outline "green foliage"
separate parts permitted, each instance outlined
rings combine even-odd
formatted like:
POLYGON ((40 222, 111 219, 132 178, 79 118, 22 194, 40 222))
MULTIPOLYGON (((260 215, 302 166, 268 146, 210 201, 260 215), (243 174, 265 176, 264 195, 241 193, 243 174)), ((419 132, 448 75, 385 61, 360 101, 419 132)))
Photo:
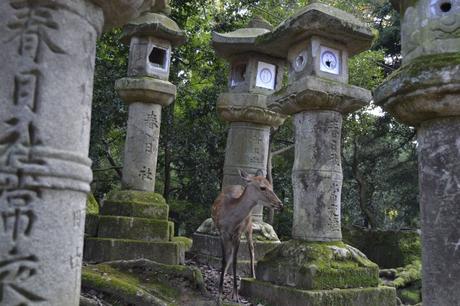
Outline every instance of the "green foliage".
POLYGON ((94 196, 93 193, 89 193, 88 196, 86 206, 86 214, 95 214, 95 215, 99 214, 99 205, 94 196))
POLYGON ((171 200, 169 204, 170 208, 169 218, 176 224, 176 231, 175 235, 178 235, 190 237, 201 224, 205 220, 210 217, 211 212, 210 208, 212 204, 204 205, 200 205, 181 200, 171 200))

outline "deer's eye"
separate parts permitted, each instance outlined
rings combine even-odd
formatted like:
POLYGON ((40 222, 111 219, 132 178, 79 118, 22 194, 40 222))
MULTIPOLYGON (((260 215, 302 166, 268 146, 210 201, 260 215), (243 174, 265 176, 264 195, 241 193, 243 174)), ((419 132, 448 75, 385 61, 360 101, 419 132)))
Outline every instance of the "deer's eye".
POLYGON ((262 186, 259 188, 263 191, 265 191, 267 188, 268 187, 262 186))

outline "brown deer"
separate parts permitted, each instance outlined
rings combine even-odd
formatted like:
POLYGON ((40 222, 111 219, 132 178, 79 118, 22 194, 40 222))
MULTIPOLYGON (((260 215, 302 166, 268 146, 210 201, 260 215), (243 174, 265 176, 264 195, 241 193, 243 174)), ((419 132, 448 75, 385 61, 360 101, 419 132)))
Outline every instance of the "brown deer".
POLYGON ((226 186, 222 191, 214 202, 212 208, 212 218, 220 233, 222 250, 222 264, 219 287, 219 301, 220 303, 223 289, 224 276, 231 262, 233 262, 233 285, 232 300, 239 302, 236 273, 237 267, 237 257, 240 240, 243 231, 246 237, 249 250, 251 269, 251 276, 255 278, 254 259, 254 249, 252 237, 252 224, 251 213, 253 208, 261 201, 263 205, 277 210, 281 210, 283 206, 280 200, 273 191, 273 188, 269 181, 264 177, 262 171, 258 170, 255 176, 250 175, 243 171, 239 170, 240 177, 247 183, 246 187, 236 185, 226 186))

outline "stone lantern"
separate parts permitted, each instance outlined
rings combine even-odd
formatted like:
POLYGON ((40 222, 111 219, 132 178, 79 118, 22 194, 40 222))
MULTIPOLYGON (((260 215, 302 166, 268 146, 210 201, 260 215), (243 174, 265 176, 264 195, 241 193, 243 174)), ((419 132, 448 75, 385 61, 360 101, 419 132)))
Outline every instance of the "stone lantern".
POLYGON ((173 236, 174 224, 168 220, 168 206, 162 196, 154 192, 162 107, 168 106, 176 97, 176 87, 168 81, 172 47, 182 44, 185 40, 184 35, 175 22, 165 15, 169 10, 167 6, 159 7, 158 2, 153 12, 145 13, 124 27, 122 41, 130 45, 128 76, 117 81, 115 86, 123 100, 128 103, 129 111, 122 177, 122 190, 109 193, 102 208, 96 237, 86 239, 84 257, 90 261, 103 261, 145 258, 167 264, 183 264, 185 251, 183 245, 175 240, 173 236))
POLYGON ((373 37, 370 29, 353 16, 340 10, 314 2, 281 24, 272 32, 258 38, 257 43, 277 52, 289 61, 289 75, 287 87, 271 96, 268 105, 287 115, 292 115, 295 128, 295 157, 292 175, 292 182, 294 191, 293 240, 285 242, 258 261, 256 272, 257 281, 246 279, 242 281, 242 293, 248 296, 254 296, 276 305, 361 305, 350 301, 366 300, 365 305, 390 305, 396 302, 395 290, 391 288, 378 288, 378 266, 370 261, 358 250, 342 242, 341 227, 341 189, 342 185, 341 146, 341 133, 343 116, 367 105, 371 100, 371 93, 367 90, 348 84, 348 58, 370 47, 373 37), (344 296, 354 296, 349 300, 344 296))
POLYGON ((0 59, 2 63, 0 78, 0 286, 0 305, 62 305, 75 306, 79 304, 83 241, 83 231, 85 223, 85 205, 92 178, 91 163, 88 157, 94 68, 96 49, 96 40, 103 30, 122 25, 150 7, 152 0, 125 0, 19 1, 0 1, 0 27, 2 32, 0 59))
POLYGON ((460 299, 459 285, 460 281, 460 143, 460 35, 460 2, 450 0, 421 0, 419 1, 393 1, 394 6, 401 14, 402 67, 393 73, 375 92, 375 101, 399 121, 415 127, 417 131, 418 152, 422 242, 422 297, 424 305, 456 305, 460 299))
MULTIPOLYGON (((255 174, 259 169, 266 173, 268 158, 270 128, 278 128, 284 121, 286 116, 269 109, 267 105, 267 97, 277 90, 281 89, 285 66, 285 60, 273 54, 271 50, 256 46, 255 42, 258 37, 271 31, 271 24, 256 16, 247 27, 228 33, 213 33, 213 46, 216 51, 217 55, 227 60, 230 64, 230 69, 228 85, 228 92, 221 94, 218 99, 217 108, 221 118, 230 123, 227 141, 224 168, 223 186, 244 184, 238 173, 238 169, 244 170, 251 174, 255 174)), ((193 237, 194 243, 192 250, 199 260, 210 262, 217 266, 221 263, 221 254, 220 239, 211 219, 207 219, 198 229, 193 237)), ((261 204, 253 210, 253 230, 256 237, 260 235, 262 239, 255 239, 256 260, 280 242, 271 225, 263 222, 262 216, 263 210, 261 204)), ((245 240, 240 248, 240 259, 239 263, 245 272, 249 272, 247 263, 249 259, 245 240)))

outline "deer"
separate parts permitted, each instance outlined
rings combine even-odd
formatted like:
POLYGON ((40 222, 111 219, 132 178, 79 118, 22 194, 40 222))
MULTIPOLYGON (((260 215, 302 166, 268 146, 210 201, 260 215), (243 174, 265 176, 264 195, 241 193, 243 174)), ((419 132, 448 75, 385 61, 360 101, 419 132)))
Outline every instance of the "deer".
POLYGON ((244 171, 238 170, 241 179, 246 183, 246 187, 239 185, 231 185, 225 186, 212 205, 212 218, 220 234, 221 245, 222 249, 222 262, 219 286, 218 303, 220 304, 222 298, 223 290, 224 277, 231 263, 233 263, 233 283, 232 300, 238 303, 240 302, 237 286, 237 258, 240 241, 242 233, 244 232, 248 245, 250 260, 251 277, 255 278, 254 257, 254 248, 252 236, 252 220, 251 215, 253 208, 257 205, 259 201, 265 206, 276 210, 280 210, 284 207, 281 201, 274 192, 272 184, 264 177, 262 170, 258 170, 255 176, 251 175, 244 171))

